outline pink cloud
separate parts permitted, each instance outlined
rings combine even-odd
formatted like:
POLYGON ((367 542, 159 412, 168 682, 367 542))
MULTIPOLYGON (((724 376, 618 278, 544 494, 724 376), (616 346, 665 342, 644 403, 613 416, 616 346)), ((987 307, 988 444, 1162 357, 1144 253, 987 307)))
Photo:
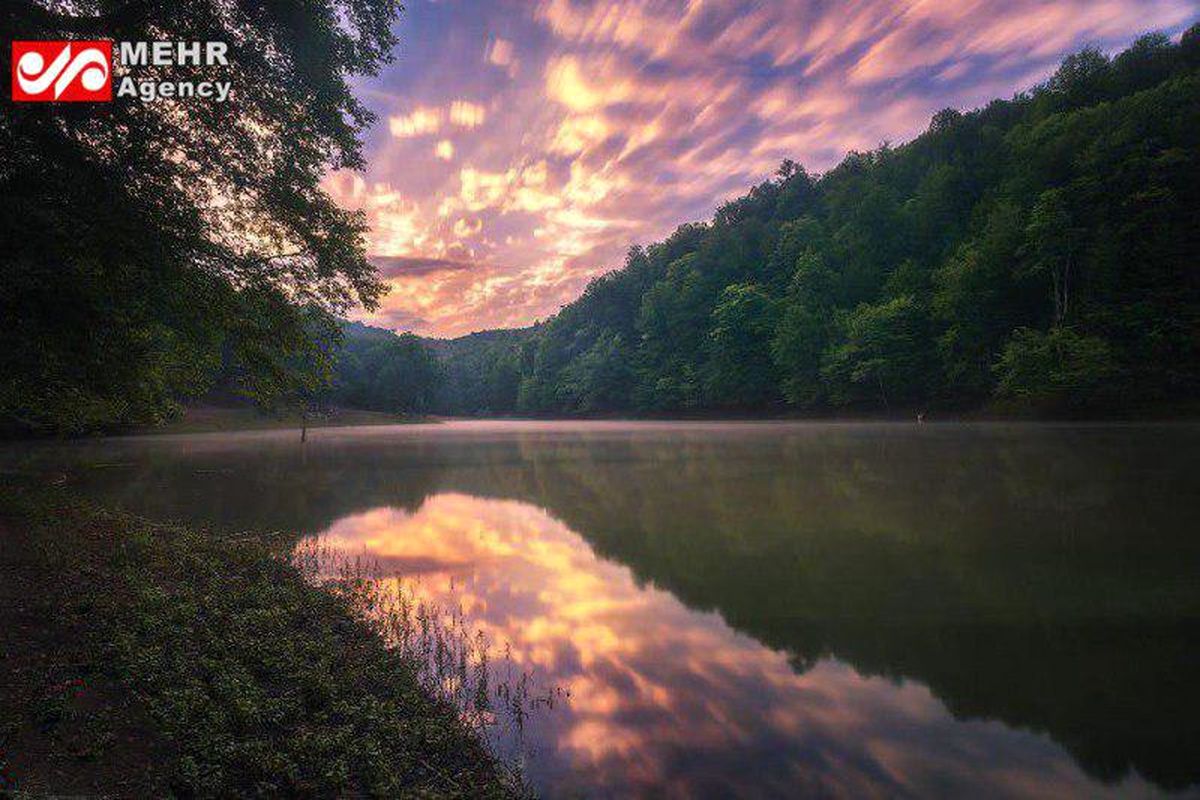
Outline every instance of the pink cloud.
POLYGON ((454 263, 455 267, 389 274, 393 290, 372 322, 406 321, 422 334, 455 335, 494 326, 524 325, 553 313, 596 275, 618 266, 628 244, 661 238, 678 224, 707 217, 718 204, 768 176, 785 156, 820 171, 834 165, 848 150, 907 140, 925 128, 932 113, 945 106, 966 107, 1015 92, 1047 74, 1062 55, 1090 42, 1115 49, 1148 29, 1180 29, 1197 11, 1191 0, 921 0, 776 3, 546 0, 532 5, 473 5, 470 14, 453 4, 414 3, 408 13, 414 36, 441 36, 417 56, 361 88, 387 125, 370 143, 366 176, 331 176, 326 184, 341 203, 364 210, 373 228, 369 247, 373 256, 454 263), (421 24, 437 13, 445 29, 421 24))

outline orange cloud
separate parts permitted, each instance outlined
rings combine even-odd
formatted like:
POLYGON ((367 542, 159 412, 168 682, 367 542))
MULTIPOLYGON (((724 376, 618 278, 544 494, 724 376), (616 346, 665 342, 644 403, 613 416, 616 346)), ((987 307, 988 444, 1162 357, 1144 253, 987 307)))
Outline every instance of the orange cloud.
POLYGON ((457 126, 467 128, 474 128, 483 124, 486 114, 485 109, 481 105, 462 100, 456 100, 451 104, 449 113, 451 122, 457 126))
POLYGON ((498 67, 504 68, 512 78, 517 74, 518 61, 515 55, 515 48, 511 41, 501 38, 494 38, 488 45, 486 53, 486 60, 491 64, 498 67))
POLYGON ((404 138, 419 136, 437 132, 441 125, 442 116, 440 110, 435 108, 418 108, 406 115, 389 116, 389 129, 393 136, 404 138))

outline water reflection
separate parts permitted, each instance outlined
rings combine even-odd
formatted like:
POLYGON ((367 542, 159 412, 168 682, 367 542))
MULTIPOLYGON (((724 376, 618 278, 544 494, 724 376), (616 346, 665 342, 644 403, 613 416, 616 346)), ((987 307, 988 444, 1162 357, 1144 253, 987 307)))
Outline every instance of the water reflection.
MULTIPOLYGON (((570 702, 542 715, 527 730, 535 756, 526 765, 535 784, 553 797, 583 792, 595 796, 663 795, 681 797, 835 795, 859 797, 946 794, 961 796, 976 794, 1045 796, 1098 795, 1095 785, 1048 738, 992 723, 960 723, 926 688, 917 683, 866 677, 834 658, 823 658, 799 674, 785 652, 772 650, 730 628, 718 614, 692 612, 669 593, 636 581, 629 569, 596 556, 583 538, 535 505, 448 493, 431 496, 414 512, 384 507, 338 519, 319 540, 348 556, 376 559, 385 574, 420 578, 411 584, 423 601, 443 608, 459 604, 492 642, 510 645, 514 661, 540 684, 568 689, 570 702)), ((1143 780, 1131 777, 1111 791, 1124 795, 1150 791, 1143 780)))
POLYGON ((454 424, 427 428, 316 432, 303 450, 289 433, 167 438, 0 451, 0 466, 31 472, 66 471, 72 484, 152 516, 322 534, 346 548, 374 552, 396 573, 420 574, 427 593, 447 592, 451 575, 470 596, 471 611, 521 658, 572 689, 570 708, 534 728, 543 756, 532 764, 544 786, 605 786, 614 794, 649 784, 718 793, 734 787, 842 794, 1126 794, 1185 788, 1200 781, 1200 704, 1197 691, 1200 539, 1191 533, 1200 507, 1200 430, 1194 427, 554 424, 454 424))

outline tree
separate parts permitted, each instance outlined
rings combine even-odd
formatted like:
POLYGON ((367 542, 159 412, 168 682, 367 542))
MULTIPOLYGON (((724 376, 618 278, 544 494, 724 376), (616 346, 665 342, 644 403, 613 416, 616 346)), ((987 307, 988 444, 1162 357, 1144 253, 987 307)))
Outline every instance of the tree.
MULTIPOLYGON (((125 96, 100 105, 10 104, 0 114, 0 232, 6 244, 0 369, 14 380, 0 395, 0 419, 22 428, 86 427, 162 417, 177 398, 202 391, 214 379, 211 370, 180 367, 226 361, 238 375, 251 376, 275 341, 288 351, 310 328, 312 314, 337 315, 355 304, 374 306, 384 288, 365 256, 364 217, 338 208, 319 184, 327 170, 362 167, 359 135, 373 119, 349 89, 351 76, 372 73, 391 56, 397 0, 314 0, 303 5, 235 0, 84 2, 15 0, 0 8, 4 28, 32 39, 107 38, 118 40, 222 41, 228 44, 229 66, 176 66, 178 76, 231 81, 234 96, 228 103, 189 101, 147 103, 125 96), (254 330, 238 321, 266 312, 272 339, 247 338, 254 330)), ((252 394, 263 381, 256 378, 243 387, 252 394)))
POLYGON ((1078 255, 1082 230, 1074 225, 1067 193, 1062 189, 1048 189, 1039 196, 1032 209, 1027 230, 1032 258, 1031 273, 1049 276, 1054 309, 1053 316, 1053 325, 1057 326, 1065 321, 1071 309, 1072 282, 1076 278, 1073 274, 1078 255))
POLYGON ((910 402, 922 398, 928 373, 926 363, 928 342, 924 315, 912 296, 902 296, 877 305, 862 304, 842 320, 843 341, 828 350, 823 361, 821 376, 830 383, 829 391, 835 404, 842 405, 874 401, 887 410, 896 402, 910 402))
POLYGON ((303 309, 301 325, 294 325, 293 310, 279 298, 267 297, 256 310, 233 322, 227 334, 231 343, 226 352, 238 352, 237 358, 223 366, 222 373, 226 381, 254 399, 260 408, 277 415, 298 413, 302 420, 301 441, 306 439, 308 417, 315 411, 331 377, 340 340, 340 332, 327 314, 314 309, 303 309))
MULTIPOLYGON (((781 374, 781 390, 786 400, 794 405, 811 409, 827 394, 820 373, 822 356, 829 342, 833 325, 834 288, 836 276, 815 249, 810 249, 797 259, 789 288, 771 345, 773 359, 781 374)), ((783 247, 789 237, 786 232, 781 238, 779 248, 783 247)))
POLYGON ((1113 59, 1112 66, 1122 92, 1129 93, 1153 86, 1168 78, 1172 69, 1174 53, 1169 37, 1161 33, 1152 33, 1141 37, 1125 51, 1113 59))
POLYGON ((939 379, 945 384, 947 394, 977 403, 991 394, 994 378, 992 367, 1005 341, 1015 326, 1034 323, 1036 319, 1027 317, 1028 300, 1024 296, 1024 282, 1013 268, 1020 263, 1020 250, 1024 246, 1026 225, 1021 207, 1013 201, 1003 201, 981 211, 979 230, 965 242, 934 271, 931 306, 936 326, 936 346, 941 367, 939 379))
POLYGON ((1096 48, 1090 47, 1077 53, 1067 56, 1047 84, 1047 92, 1060 98, 1067 107, 1077 107, 1093 104, 1102 100, 1108 94, 1111 75, 1111 67, 1108 58, 1096 48))
POLYGON ((699 254, 692 253, 671 263, 664 278, 651 286, 643 296, 637 326, 641 337, 637 368, 639 373, 638 402, 644 408, 655 410, 694 408, 701 403, 701 385, 699 367, 710 310, 710 287, 702 271, 699 254))
POLYGON ((388 332, 381 338, 350 338, 339 355, 335 371, 333 398, 337 403, 352 407, 394 413, 423 413, 432 411, 445 378, 444 368, 430 348, 418 337, 410 333, 395 335, 388 332))
POLYGON ((772 355, 782 375, 781 390, 788 403, 804 408, 811 408, 817 405, 824 396, 824 388, 820 373, 821 359, 829 338, 830 321, 826 316, 804 305, 788 304, 782 314, 772 344, 772 355))
POLYGON ((775 332, 779 304, 770 298, 762 288, 753 284, 736 284, 726 287, 711 316, 711 324, 706 345, 708 355, 704 367, 705 393, 711 405, 747 408, 769 406, 777 402, 779 395, 779 382, 771 351, 771 343, 775 332))
POLYGON ((1046 333, 1025 328, 1016 330, 996 365, 998 377, 997 396, 1022 400, 1037 406, 1078 408, 1097 403, 1104 398, 1099 396, 1118 372, 1109 344, 1099 337, 1084 335, 1066 327, 1056 326, 1046 333))
POLYGON ((627 351, 620 333, 606 333, 599 336, 593 345, 572 361, 563 371, 557 394, 557 404, 560 409, 572 411, 592 412, 618 409, 627 400, 632 382, 632 372, 627 351))
MULTIPOLYGON (((830 250, 830 243, 823 226, 819 221, 809 216, 791 220, 780 225, 775 244, 767 263, 767 278, 773 288, 786 288, 793 279, 801 258, 815 255, 823 261, 828 257, 830 250)), ((825 289, 831 292, 834 288, 832 281, 825 289)))

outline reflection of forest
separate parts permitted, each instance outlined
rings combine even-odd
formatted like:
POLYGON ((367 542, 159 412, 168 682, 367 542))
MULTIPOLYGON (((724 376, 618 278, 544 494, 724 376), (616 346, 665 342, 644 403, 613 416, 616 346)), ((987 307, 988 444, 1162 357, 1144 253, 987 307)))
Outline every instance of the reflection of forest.
MULTIPOLYGON (((770 428, 637 434, 403 438, 328 437, 300 452, 298 443, 279 437, 146 441, 71 451, 93 468, 73 470, 82 485, 141 513, 232 526, 317 532, 346 514, 386 505, 414 510, 432 493, 451 491, 527 501, 543 507, 589 540, 599 553, 628 565, 639 578, 668 589, 694 608, 718 610, 734 627, 791 654, 798 670, 830 654, 865 672, 925 682, 958 716, 990 718, 1046 732, 1069 749, 1088 771, 1107 780, 1134 769, 1165 788, 1200 781, 1200 703, 1191 678, 1200 666, 1200 585, 1194 580, 1200 546, 1190 529, 1200 507, 1199 434, 1192 428, 913 428, 849 426, 789 429, 787 436, 770 428)), ((26 468, 48 467, 63 455, 52 449, 27 459, 26 468)))

